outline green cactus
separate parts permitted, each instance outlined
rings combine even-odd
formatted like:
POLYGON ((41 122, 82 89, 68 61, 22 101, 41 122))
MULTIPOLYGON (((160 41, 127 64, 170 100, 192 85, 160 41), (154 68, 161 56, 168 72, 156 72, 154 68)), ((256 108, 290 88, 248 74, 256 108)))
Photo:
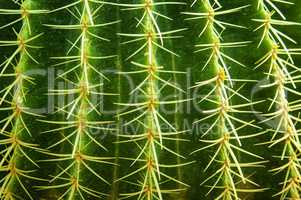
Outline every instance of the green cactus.
POLYGON ((229 200, 254 199, 301 199, 301 160, 300 123, 301 37, 301 3, 297 0, 173 0, 110 0, 0 0, 0 195, 0 199, 6 200, 23 199, 67 200, 86 199, 190 200, 199 199, 229 200))

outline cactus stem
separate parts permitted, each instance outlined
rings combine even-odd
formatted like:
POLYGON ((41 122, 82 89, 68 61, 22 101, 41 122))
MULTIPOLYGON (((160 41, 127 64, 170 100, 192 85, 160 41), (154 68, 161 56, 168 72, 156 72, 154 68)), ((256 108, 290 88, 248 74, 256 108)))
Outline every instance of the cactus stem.
MULTIPOLYGON (((175 56, 179 55, 165 47, 164 39, 177 38, 182 37, 169 35, 185 30, 180 29, 169 31, 161 31, 160 27, 157 21, 157 17, 167 20, 172 20, 168 17, 158 12, 156 8, 160 6, 183 4, 179 2, 155 2, 151 0, 145 0, 139 4, 124 4, 120 3, 117 5, 125 8, 121 10, 130 10, 135 9, 143 11, 142 17, 138 18, 136 27, 143 27, 144 33, 119 33, 118 35, 131 39, 121 43, 124 44, 143 42, 140 47, 126 58, 127 61, 137 57, 145 51, 144 55, 146 58, 145 63, 131 62, 133 66, 140 68, 140 70, 124 72, 118 74, 129 74, 133 75, 140 74, 146 74, 146 77, 129 93, 132 95, 141 92, 145 97, 145 101, 137 103, 116 103, 119 105, 133 107, 134 108, 118 114, 119 117, 140 112, 142 113, 125 123, 126 126, 135 123, 142 125, 145 132, 142 134, 135 133, 135 139, 125 140, 120 141, 117 143, 124 143, 135 142, 140 150, 139 155, 133 159, 131 166, 133 166, 138 162, 144 164, 136 170, 118 179, 117 181, 123 180, 139 173, 142 173, 142 180, 137 184, 141 191, 132 193, 120 194, 126 198, 135 196, 139 199, 152 199, 154 198, 162 200, 164 193, 171 193, 179 191, 172 189, 162 189, 163 180, 166 179, 184 186, 189 187, 185 184, 162 172, 161 167, 168 167, 160 163, 158 151, 163 150, 169 152, 177 157, 184 158, 184 157, 170 149, 164 143, 165 140, 171 140, 168 137, 169 134, 161 130, 162 123, 165 124, 172 130, 173 134, 179 134, 175 127, 160 113, 159 106, 166 104, 176 104, 184 100, 177 100, 168 102, 160 101, 160 86, 162 83, 163 87, 168 86, 181 92, 185 92, 176 85, 160 77, 160 73, 176 74, 181 72, 164 70, 163 66, 159 66, 157 58, 157 54, 159 50, 175 56), (137 142, 143 142, 142 146, 137 142)), ((170 167, 182 166, 180 163, 173 165, 167 165, 170 167)), ((127 138, 126 134, 118 136, 127 138)), ((176 141, 182 141, 178 138, 175 138, 176 141)))
MULTIPOLYGON (((210 1, 206 0, 199 4, 204 7, 205 12, 183 12, 190 17, 185 20, 193 20, 202 19, 206 20, 205 26, 201 31, 200 36, 206 33, 210 35, 211 43, 194 45, 199 49, 194 52, 196 53, 210 50, 212 51, 201 71, 212 65, 215 69, 215 76, 210 79, 196 83, 192 88, 198 88, 213 84, 216 86, 204 97, 199 102, 207 101, 217 105, 218 107, 202 112, 209 115, 193 123, 199 123, 208 119, 215 119, 212 124, 202 137, 204 137, 211 131, 217 130, 218 134, 217 139, 201 139, 200 141, 209 144, 192 152, 192 154, 210 148, 216 147, 217 149, 204 170, 205 172, 209 170, 211 166, 215 163, 221 166, 215 172, 201 183, 201 186, 211 180, 216 179, 212 185, 208 186, 210 189, 207 195, 216 190, 222 190, 214 199, 239 199, 239 193, 241 189, 237 187, 236 181, 237 177, 243 184, 247 183, 258 187, 259 186, 243 174, 243 167, 260 166, 263 162, 240 163, 237 153, 245 154, 255 158, 264 159, 242 148, 241 139, 247 138, 243 136, 239 136, 238 131, 241 127, 235 127, 235 123, 241 123, 242 127, 249 126, 260 128, 250 122, 244 121, 232 115, 231 113, 240 112, 251 112, 237 109, 243 107, 256 104, 239 93, 239 91, 243 86, 236 90, 232 89, 233 83, 237 79, 232 79, 230 74, 228 65, 226 61, 230 61, 240 66, 245 67, 245 65, 224 53, 224 49, 243 47, 248 45, 251 41, 233 42, 221 42, 222 37, 221 33, 225 31, 227 26, 231 28, 245 28, 241 26, 217 20, 215 16, 234 13, 249 6, 248 5, 226 10, 221 10, 221 5, 212 5, 210 1), (231 98, 235 95, 248 102, 238 105, 231 105, 231 98), (237 142, 238 146, 232 143, 233 139, 237 142), (216 100, 212 99, 212 94, 215 94, 216 100), (220 33, 217 27, 221 29, 220 33)), ((262 189, 247 189, 243 192, 255 192, 262 191, 262 189)))
MULTIPOLYGON (((296 128, 296 123, 298 122, 298 118, 291 113, 298 104, 294 104, 288 101, 288 95, 291 94, 301 96, 301 94, 295 90, 298 79, 298 75, 294 75, 294 72, 300 72, 300 70, 294 63, 293 56, 300 54, 301 49, 292 49, 288 48, 284 39, 296 44, 294 40, 284 33, 277 30, 277 26, 300 25, 299 23, 286 21, 286 18, 278 7, 271 0, 261 0, 258 9, 262 10, 265 19, 253 19, 257 22, 262 24, 253 31, 257 31, 263 28, 263 33, 258 46, 259 48, 263 41, 268 42, 270 50, 260 59, 256 63, 256 68, 263 66, 267 64, 269 67, 266 77, 274 82, 261 86, 266 88, 271 87, 276 87, 275 95, 270 104, 269 109, 270 110, 275 106, 276 111, 263 115, 267 117, 264 121, 269 121, 275 119, 278 121, 278 125, 273 131, 273 135, 270 141, 264 144, 269 144, 270 148, 277 145, 282 145, 283 149, 280 159, 286 162, 284 163, 286 164, 269 171, 277 173, 282 171, 286 171, 285 179, 282 183, 282 189, 273 196, 280 196, 280 199, 283 200, 288 198, 299 199, 301 195, 300 184, 301 175, 300 172, 300 167, 299 154, 301 151, 299 137, 296 128), (271 18, 276 13, 284 20, 276 20, 271 18), (292 72, 286 67, 290 67, 294 71, 292 72)), ((279 3, 292 4, 291 2, 286 1, 282 1, 279 3)))
POLYGON ((33 80, 30 76, 26 75, 27 63, 30 60, 38 64, 38 62, 30 53, 30 49, 41 48, 30 44, 41 36, 43 33, 33 36, 30 27, 30 17, 34 14, 42 14, 48 12, 44 10, 31 10, 31 1, 22 1, 19 10, 4 9, 0 9, 0 14, 22 15, 18 19, 3 26, 0 29, 12 26, 19 22, 22 22, 22 26, 19 32, 12 28, 14 33, 17 37, 17 41, 0 41, 0 46, 8 47, 13 46, 17 46, 17 48, 12 55, 1 64, 2 68, 0 75, 0 77, 11 77, 15 80, 9 85, 0 91, 1 96, 0 104, 8 104, 9 106, 2 109, 12 112, 9 116, 0 121, 3 125, 0 131, 1 136, 5 138, 0 140, 0 144, 7 146, 0 153, 5 155, 1 158, 0 165, 0 170, 7 173, 1 181, 0 197, 6 199, 12 199, 16 197, 15 190, 16 187, 20 187, 29 199, 33 199, 24 182, 23 178, 42 181, 46 181, 31 175, 34 170, 26 170, 24 167, 24 162, 21 166, 21 161, 26 160, 34 166, 38 167, 37 163, 28 154, 27 150, 43 152, 37 145, 27 142, 28 138, 32 136, 27 124, 24 120, 24 116, 34 116, 41 117, 41 116, 30 111, 26 106, 26 83, 34 84, 33 80), (14 73, 7 73, 8 69, 11 65, 14 69, 14 73), (15 64, 15 59, 17 63, 15 64))
POLYGON ((71 131, 64 135, 62 139, 48 147, 48 149, 71 142, 71 152, 66 154, 48 153, 59 158, 44 160, 53 162, 60 161, 69 161, 68 165, 50 180, 53 186, 40 186, 39 189, 62 188, 66 188, 59 198, 66 198, 72 200, 78 197, 84 200, 86 195, 95 197, 106 196, 105 192, 99 192, 94 190, 83 181, 84 173, 89 173, 96 177, 105 184, 110 185, 110 183, 91 166, 90 163, 99 163, 113 165, 115 164, 109 161, 114 158, 108 157, 105 158, 96 156, 92 156, 89 147, 92 143, 101 149, 107 151, 106 147, 91 134, 91 130, 97 130, 108 131, 113 129, 106 127, 112 121, 95 121, 90 117, 94 112, 99 116, 103 115, 92 102, 92 95, 102 96, 107 95, 115 95, 110 93, 99 92, 98 89, 104 87, 103 79, 108 80, 106 76, 91 63, 91 61, 108 59, 116 57, 115 55, 103 56, 96 56, 90 55, 94 47, 91 39, 97 39, 106 42, 110 40, 93 33, 93 30, 98 27, 102 27, 114 24, 120 22, 117 21, 99 24, 95 24, 96 18, 96 10, 98 13, 104 4, 88 0, 78 1, 51 11, 54 12, 66 9, 80 23, 72 25, 58 25, 44 24, 53 29, 72 30, 77 30, 81 32, 74 42, 69 41, 71 46, 68 50, 66 56, 56 57, 52 59, 63 60, 53 66, 67 65, 76 65, 59 75, 61 79, 72 84, 75 88, 49 90, 49 95, 68 95, 73 94, 77 96, 74 99, 58 109, 56 112, 64 112, 66 115, 66 121, 43 121, 49 123, 54 124, 67 125, 46 132, 51 132, 64 130, 71 131), (92 80, 92 73, 98 74, 102 82, 99 84, 94 84, 92 80), (75 74, 76 80, 69 80, 68 77, 75 74), (67 184, 60 184, 63 179, 67 184), (69 55, 76 51, 77 55, 69 55), (81 11, 76 7, 81 6, 81 11), (73 9, 79 12, 73 12, 73 9), (94 10, 94 6, 98 7, 94 10), (77 73, 79 70, 79 76, 77 73))

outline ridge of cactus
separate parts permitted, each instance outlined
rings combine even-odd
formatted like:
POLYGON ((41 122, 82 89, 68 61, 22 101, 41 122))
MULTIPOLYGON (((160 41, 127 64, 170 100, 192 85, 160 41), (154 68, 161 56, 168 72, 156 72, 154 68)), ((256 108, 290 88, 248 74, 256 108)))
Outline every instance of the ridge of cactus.
POLYGON ((45 151, 40 149, 37 144, 34 144, 31 131, 28 127, 27 116, 38 118, 43 117, 33 112, 27 107, 28 99, 28 88, 30 84, 34 84, 34 79, 26 73, 31 69, 31 65, 39 65, 38 60, 31 55, 32 51, 41 47, 36 45, 35 41, 43 35, 42 33, 38 34, 32 31, 31 22, 33 15, 43 14, 47 12, 46 10, 40 10, 34 9, 34 1, 30 0, 26 0, 19 2, 14 2, 20 9, 0 9, 0 15, 21 15, 17 19, 13 21, 1 26, 0 30, 11 27, 17 40, 7 41, 0 41, 0 47, 17 47, 14 51, 1 65, 0 78, 9 79, 10 83, 0 91, 1 96, 0 99, 1 111, 8 111, 8 116, 1 120, 0 139, 1 150, 0 171, 6 173, 1 180, 0 199, 13 199, 20 198, 20 193, 16 194, 19 189, 30 199, 33 199, 29 189, 30 185, 25 181, 29 179, 33 181, 45 181, 42 179, 34 176, 33 172, 39 167, 35 159, 31 157, 32 151, 41 152, 45 151), (21 29, 17 31, 15 26, 21 22, 21 29))
POLYGON ((110 40, 96 33, 96 30, 108 26, 118 23, 118 21, 113 21, 97 23, 97 18, 101 18, 104 4, 96 1, 84 0, 71 3, 53 10, 51 12, 55 12, 64 11, 70 14, 76 22, 72 24, 61 24, 57 25, 49 24, 44 24, 50 28, 65 30, 77 35, 74 41, 67 39, 70 46, 65 56, 52 57, 59 62, 53 66, 58 67, 66 66, 66 70, 57 76, 65 83, 65 87, 54 89, 49 91, 48 95, 63 96, 73 95, 73 99, 58 108, 55 113, 63 113, 63 119, 59 121, 42 120, 47 123, 60 125, 59 127, 43 132, 46 133, 63 132, 61 138, 46 149, 51 150, 58 147, 64 152, 51 152, 47 154, 54 157, 41 161, 57 163, 57 173, 53 175, 49 181, 49 185, 39 186, 39 190, 44 190, 59 189, 58 199, 66 199, 73 200, 75 199, 104 198, 108 196, 107 192, 104 188, 92 187, 88 177, 90 175, 95 176, 97 184, 103 183, 109 186, 111 184, 109 180, 102 175, 101 168, 105 165, 114 166, 113 160, 114 158, 107 155, 108 150, 103 142, 98 140, 93 133, 95 130, 100 131, 102 135, 115 130, 109 126, 113 121, 103 120, 104 115, 101 111, 100 106, 105 102, 101 101, 95 104, 95 98, 98 100, 106 96, 116 94, 103 92, 104 85, 110 81, 106 76, 101 66, 96 66, 95 61, 112 59, 117 55, 100 55, 95 46, 96 41, 104 42, 105 46, 110 40))
POLYGON ((207 103, 211 105, 209 110, 204 107, 201 119, 195 121, 194 123, 204 123, 210 119, 210 126, 201 136, 200 141, 205 145, 192 152, 192 155, 205 150, 213 149, 209 155, 209 162, 204 169, 203 173, 211 173, 201 184, 210 189, 205 195, 213 193, 216 200, 221 199, 225 199, 229 200, 241 198, 241 193, 249 193, 260 192, 264 190, 251 179, 252 174, 247 176, 244 172, 244 168, 251 168, 262 167, 264 163, 263 158, 245 149, 241 140, 249 139, 263 134, 264 132, 248 135, 238 133, 244 128, 249 127, 260 128, 251 121, 245 121, 234 115, 238 113, 253 113, 248 107, 260 102, 252 102, 239 92, 245 86, 242 85, 235 89, 240 82, 249 82, 254 80, 235 78, 231 77, 230 66, 234 64, 244 68, 246 66, 232 57, 227 55, 227 49, 243 47, 248 45, 251 41, 240 41, 230 42, 223 40, 223 35, 227 34, 227 28, 241 29, 245 27, 239 25, 233 24, 219 19, 218 17, 239 12, 250 5, 227 9, 223 9, 222 4, 218 1, 204 0, 199 2, 195 0, 191 7, 197 7, 197 11, 185 12, 183 13, 188 16, 185 20, 194 21, 203 21, 204 26, 200 32, 199 37, 209 38, 200 44, 195 45, 196 48, 195 53, 209 52, 208 58, 200 71, 202 73, 210 71, 212 78, 197 82, 190 88, 201 91, 207 87, 209 92, 199 97, 195 97, 200 105, 207 103), (248 156, 256 160, 255 161, 243 162, 240 161, 241 156, 248 156), (231 101, 235 98, 240 98, 240 104, 235 104, 231 101), (243 187, 248 184, 251 185, 251 188, 243 187))
POLYGON ((272 135, 271 140, 265 143, 269 148, 273 148, 277 147, 282 149, 281 155, 276 155, 277 159, 282 160, 281 164, 270 171, 276 175, 282 172, 286 173, 281 182, 281 190, 274 195, 278 197, 282 200, 287 199, 300 199, 301 194, 300 183, 301 178, 300 169, 300 158, 301 148, 299 136, 298 124, 300 121, 299 116, 293 112, 300 110, 300 100, 290 101, 289 97, 295 95, 300 98, 301 94, 297 89, 296 85, 299 81, 300 77, 299 73, 301 72, 300 68, 295 65, 294 56, 299 55, 301 51, 301 48, 291 48, 287 43, 297 44, 295 40, 279 29, 282 26, 292 26, 301 25, 300 23, 288 21, 280 8, 278 4, 294 4, 288 1, 273 1, 259 0, 257 9, 262 12, 262 19, 252 19, 260 24, 254 31, 261 31, 262 35, 258 47, 262 46, 266 42, 268 46, 268 51, 256 63, 256 68, 263 67, 267 67, 269 71, 265 72, 268 81, 270 82, 260 87, 267 88, 275 88, 274 96, 270 99, 270 105, 267 113, 263 114, 265 118, 262 122, 269 122, 272 120, 277 120, 277 125, 269 130, 272 135), (277 15, 282 19, 278 19, 277 15))
POLYGON ((185 92, 174 83, 163 78, 161 74, 165 74, 171 76, 178 73, 183 74, 184 72, 164 69, 164 60, 158 59, 162 53, 178 56, 176 53, 168 49, 165 45, 167 39, 178 38, 178 33, 184 29, 170 30, 164 30, 160 25, 158 17, 165 22, 172 19, 164 14, 162 10, 165 6, 180 5, 185 4, 180 2, 158 2, 151 0, 144 0, 136 3, 121 3, 115 4, 121 7, 121 12, 127 12, 137 20, 133 27, 135 27, 137 32, 125 33, 117 33, 122 38, 127 38, 120 44, 125 45, 135 44, 137 49, 131 52, 126 57, 125 61, 129 61, 128 70, 119 72, 119 74, 124 74, 137 77, 140 75, 141 80, 137 83, 136 82, 129 95, 131 97, 135 96, 140 97, 134 102, 124 103, 120 102, 116 104, 129 108, 125 112, 119 113, 117 117, 123 118, 124 126, 135 126, 140 127, 132 132, 124 132, 119 135, 120 139, 118 143, 126 145, 132 148, 137 148, 137 154, 135 158, 131 156, 122 156, 122 159, 130 161, 130 172, 116 180, 123 184, 132 185, 137 191, 120 193, 120 199, 134 198, 139 199, 158 199, 163 200, 165 196, 181 192, 190 186, 168 174, 168 169, 186 166, 190 163, 163 163, 160 158, 164 152, 169 154, 169 156, 184 158, 182 155, 167 146, 166 142, 175 141, 181 141, 184 140, 175 136, 184 132, 176 129, 173 124, 164 117, 160 111, 160 106, 168 104, 172 104, 180 103, 188 100, 178 100, 162 101, 162 92, 166 87, 185 92), (180 188, 173 188, 164 185, 170 182, 184 186, 180 188), (167 128, 167 131, 161 128, 164 124, 167 128))

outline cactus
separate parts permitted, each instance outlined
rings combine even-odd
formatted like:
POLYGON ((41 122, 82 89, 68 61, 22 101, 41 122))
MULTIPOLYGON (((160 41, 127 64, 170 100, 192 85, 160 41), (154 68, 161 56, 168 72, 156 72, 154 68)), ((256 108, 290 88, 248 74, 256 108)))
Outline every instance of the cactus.
POLYGON ((41 116, 30 111, 31 104, 28 99, 28 90, 30 84, 34 84, 34 80, 27 72, 40 62, 31 53, 39 48, 37 41, 43 34, 37 33, 38 29, 34 29, 32 21, 32 16, 42 14, 47 11, 34 8, 37 6, 32 2, 26 1, 17 3, 17 9, 1 9, 1 15, 19 15, 17 19, 2 26, 1 29, 14 25, 20 21, 19 31, 16 27, 11 28, 14 34, 14 40, 4 40, 0 42, 2 47, 15 47, 14 52, 2 63, 1 78, 8 79, 7 84, 1 88, 1 111, 7 111, 7 115, 1 120, 1 155, 1 172, 3 172, 3 176, 1 180, 1 188, 0 193, 1 199, 11 199, 20 198, 17 190, 21 190, 27 195, 29 199, 33 198, 24 179, 28 179, 38 181, 43 180, 31 174, 38 168, 37 161, 32 158, 32 151, 43 152, 33 141, 32 137, 34 136, 28 125, 28 120, 33 117, 36 118, 41 116))
MULTIPOLYGON (((274 172, 286 172, 282 182, 282 189, 274 195, 280 197, 280 199, 285 199, 289 198, 296 199, 300 199, 300 190, 299 186, 300 182, 300 173, 298 169, 300 165, 298 155, 300 151, 298 131, 298 115, 294 116, 293 112, 297 109, 293 108, 299 105, 294 101, 290 102, 288 98, 292 94, 300 96, 295 81, 298 81, 298 77, 295 77, 294 71, 299 72, 301 71, 295 64, 293 56, 300 54, 300 49, 288 47, 286 40, 295 44, 297 42, 277 27, 286 26, 300 25, 299 23, 288 21, 282 12, 277 6, 276 3, 263 1, 258 1, 258 10, 262 9, 264 19, 253 19, 253 20, 262 24, 256 30, 264 29, 258 46, 260 46, 264 40, 268 43, 269 51, 259 60, 257 62, 256 68, 266 64, 268 67, 267 78, 272 82, 262 86, 263 87, 275 87, 275 93, 273 99, 271 100, 270 107, 275 107, 275 109, 266 114, 267 119, 264 121, 268 121, 274 118, 277 119, 277 128, 269 130, 274 134, 268 143, 270 148, 279 145, 283 149, 281 155, 277 155, 284 163, 269 171, 274 172), (274 14, 278 14, 282 19, 278 20, 274 20, 274 14)), ((283 4, 291 4, 287 1, 284 1, 283 4)))
POLYGON ((99 156, 93 152, 96 148, 100 151, 108 151, 104 144, 94 138, 92 134, 95 129, 103 131, 110 130, 106 125, 113 122, 103 119, 99 106, 95 104, 95 97, 112 94, 103 92, 103 88, 107 78, 104 74, 101 66, 96 66, 93 60, 100 60, 109 59, 116 56, 112 55, 103 55, 99 52, 96 53, 94 42, 105 42, 109 43, 109 40, 96 33, 96 29, 111 25, 116 21, 111 22, 97 23, 97 18, 102 17, 102 5, 87 0, 87 1, 72 3, 58 8, 50 12, 58 12, 62 10, 67 10, 74 18, 75 24, 46 24, 45 26, 56 29, 61 29, 78 33, 75 40, 69 39, 70 47, 64 56, 51 57, 59 62, 52 66, 59 67, 67 63, 66 70, 57 77, 68 82, 67 87, 49 90, 48 95, 65 96, 72 94, 74 96, 68 101, 58 107, 56 113, 62 112, 62 120, 58 121, 54 121, 42 120, 46 123, 62 125, 60 127, 45 131, 44 133, 52 133, 58 131, 63 131, 61 137, 55 142, 46 148, 53 149, 57 146, 61 146, 61 151, 47 153, 55 157, 43 161, 46 162, 57 162, 57 167, 61 168, 49 181, 50 185, 39 186, 39 189, 46 190, 57 189, 62 191, 57 198, 62 199, 67 199, 86 198, 87 195, 95 198, 106 196, 104 192, 98 192, 94 186, 86 183, 85 179, 90 174, 98 179, 96 183, 101 185, 99 181, 109 185, 107 178, 102 175, 98 170, 92 166, 96 163, 99 165, 113 165, 109 156, 99 156), (93 76, 100 77, 99 79, 92 78, 93 76))
POLYGON ((146 0, 66 0, 0 0, 0 195, 0 199, 10 200, 15 199, 108 199, 169 200, 220 199, 227 200, 250 199, 301 199, 300 130, 300 69, 301 2, 294 0, 192 0, 188 1, 146 0))
POLYGON ((216 19, 219 15, 224 15, 237 12, 248 6, 243 6, 235 8, 223 10, 220 3, 211 4, 211 1, 203 1, 204 12, 189 12, 185 13, 191 17, 186 20, 196 20, 203 17, 207 20, 204 27, 199 35, 200 37, 204 34, 208 34, 209 42, 204 44, 197 44, 198 49, 195 52, 211 50, 210 56, 200 71, 205 71, 208 66, 213 68, 213 77, 209 77, 210 79, 199 82, 191 88, 203 88, 210 84, 214 86, 207 94, 198 101, 199 104, 205 101, 211 102, 216 106, 208 110, 202 112, 209 115, 194 122, 195 123, 200 123, 213 118, 213 123, 201 137, 205 137, 212 130, 216 131, 216 137, 209 140, 200 139, 206 144, 191 153, 195 153, 205 149, 215 147, 214 153, 210 156, 210 160, 203 172, 207 172, 216 161, 219 166, 214 173, 204 180, 203 185, 213 179, 213 185, 209 186, 209 193, 215 189, 222 190, 216 194, 217 199, 238 199, 238 192, 256 192, 256 189, 242 189, 237 187, 237 181, 257 186, 259 186, 243 174, 243 167, 256 167, 263 162, 250 162, 243 163, 239 161, 238 154, 246 154, 253 157, 262 158, 244 149, 241 140, 258 136, 258 134, 245 136, 243 135, 238 135, 238 130, 242 127, 235 127, 235 124, 241 124, 241 126, 253 126, 258 127, 251 122, 245 121, 233 115, 233 113, 249 113, 250 111, 244 108, 256 103, 251 101, 242 95, 233 88, 234 82, 247 82, 250 80, 244 79, 233 79, 229 68, 228 61, 233 62, 241 66, 245 67, 245 65, 224 53, 223 49, 245 47, 250 41, 221 42, 222 34, 226 34, 226 26, 237 28, 244 28, 244 27, 226 22, 216 19), (237 95, 240 99, 240 104, 233 104, 232 100, 237 95), (217 26, 220 26, 222 30, 220 32, 217 26))

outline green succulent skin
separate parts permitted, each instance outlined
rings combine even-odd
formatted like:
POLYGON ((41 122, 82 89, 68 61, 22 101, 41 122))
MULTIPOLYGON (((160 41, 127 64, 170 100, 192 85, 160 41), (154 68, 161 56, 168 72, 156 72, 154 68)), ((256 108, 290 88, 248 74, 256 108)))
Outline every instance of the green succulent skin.
POLYGON ((162 1, 154 0, 125 1, 71 0, 64 1, 30 0, 0 0, 0 177, 0 199, 111 199, 168 200, 221 199, 225 200, 248 199, 300 199, 301 194, 300 141, 300 83, 301 3, 297 0, 237 0, 233 1, 219 0, 162 1))

